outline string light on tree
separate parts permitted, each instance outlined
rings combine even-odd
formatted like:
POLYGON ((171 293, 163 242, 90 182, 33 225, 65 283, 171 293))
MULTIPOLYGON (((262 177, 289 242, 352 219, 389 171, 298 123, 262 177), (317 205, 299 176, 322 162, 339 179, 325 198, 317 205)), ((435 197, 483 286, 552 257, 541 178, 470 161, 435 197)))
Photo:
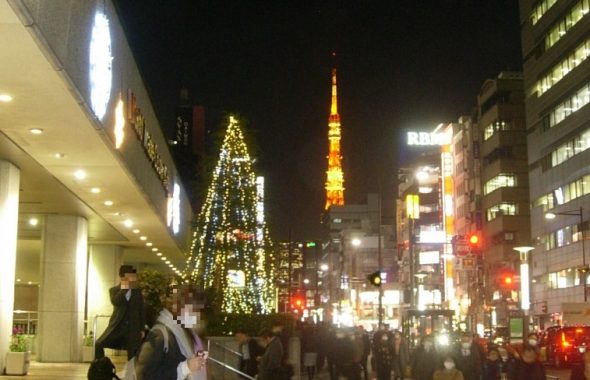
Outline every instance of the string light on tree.
POLYGON ((274 264, 272 260, 272 247, 264 221, 260 214, 260 179, 257 186, 257 180, 238 120, 230 115, 229 122, 221 148, 218 161, 213 173, 204 204, 197 218, 187 265, 188 275, 191 281, 212 290, 216 300, 215 304, 222 312, 241 313, 268 313, 274 309, 274 264))

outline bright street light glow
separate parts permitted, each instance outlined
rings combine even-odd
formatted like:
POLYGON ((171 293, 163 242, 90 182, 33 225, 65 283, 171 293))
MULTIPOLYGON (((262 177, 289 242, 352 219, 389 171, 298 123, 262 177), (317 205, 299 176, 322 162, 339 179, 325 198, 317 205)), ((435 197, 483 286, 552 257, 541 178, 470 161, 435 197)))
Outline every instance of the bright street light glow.
POLYGON ((327 271, 329 267, 328 266, 327 264, 322 264, 320 267, 321 270, 323 271, 327 271))

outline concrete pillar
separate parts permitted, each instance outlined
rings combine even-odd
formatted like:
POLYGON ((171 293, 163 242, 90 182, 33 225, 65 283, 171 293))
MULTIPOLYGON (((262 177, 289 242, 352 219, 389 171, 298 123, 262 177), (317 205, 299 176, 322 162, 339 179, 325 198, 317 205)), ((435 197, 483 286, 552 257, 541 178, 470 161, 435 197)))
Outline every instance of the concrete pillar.
POLYGON ((42 238, 43 242, 43 248, 41 260, 41 279, 39 299, 39 305, 38 360, 45 362, 81 362, 81 351, 83 335, 85 297, 87 274, 87 259, 88 221, 82 217, 62 215, 49 215, 45 218, 42 238))
POLYGON ((10 163, 5 161, 0 161, 0 269, 0 277, 1 281, 0 290, 0 373, 4 371, 6 354, 8 349, 12 331, 14 302, 17 232, 18 224, 19 189, 20 179, 20 171, 17 167, 10 163))
MULTIPOLYGON (((87 316, 88 320, 88 332, 92 331, 94 319, 96 315, 112 315, 113 306, 110 301, 109 293, 109 289, 119 283, 119 278, 118 271, 123 259, 123 247, 114 245, 91 245, 89 248, 90 253, 89 257, 88 276, 88 312, 87 316)), ((109 318, 103 317, 97 318, 97 336, 100 336, 108 324, 109 318)))

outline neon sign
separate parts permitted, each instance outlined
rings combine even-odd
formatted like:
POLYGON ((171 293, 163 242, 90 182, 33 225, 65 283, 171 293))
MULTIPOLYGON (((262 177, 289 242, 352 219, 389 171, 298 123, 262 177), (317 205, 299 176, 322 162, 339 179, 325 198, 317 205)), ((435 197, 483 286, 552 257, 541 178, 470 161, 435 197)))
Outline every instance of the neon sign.
POLYGON ((407 145, 418 146, 435 146, 446 145, 450 143, 452 135, 447 132, 440 133, 418 132, 407 132, 407 145))
POLYGON ((112 81, 112 68, 111 41, 109 26, 109 20, 103 13, 97 12, 95 16, 91 36, 89 58, 90 97, 92 110, 99 119, 102 119, 106 112, 111 93, 112 81))

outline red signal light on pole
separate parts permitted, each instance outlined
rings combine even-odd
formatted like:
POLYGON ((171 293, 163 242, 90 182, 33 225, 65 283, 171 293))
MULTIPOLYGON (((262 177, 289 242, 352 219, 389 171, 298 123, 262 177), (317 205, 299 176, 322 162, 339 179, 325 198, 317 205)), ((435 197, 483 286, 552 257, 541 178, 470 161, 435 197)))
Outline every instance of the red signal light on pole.
POLYGON ((475 232, 473 232, 468 235, 467 239, 469 247, 472 253, 479 253, 481 250, 482 242, 481 235, 479 231, 475 232))

